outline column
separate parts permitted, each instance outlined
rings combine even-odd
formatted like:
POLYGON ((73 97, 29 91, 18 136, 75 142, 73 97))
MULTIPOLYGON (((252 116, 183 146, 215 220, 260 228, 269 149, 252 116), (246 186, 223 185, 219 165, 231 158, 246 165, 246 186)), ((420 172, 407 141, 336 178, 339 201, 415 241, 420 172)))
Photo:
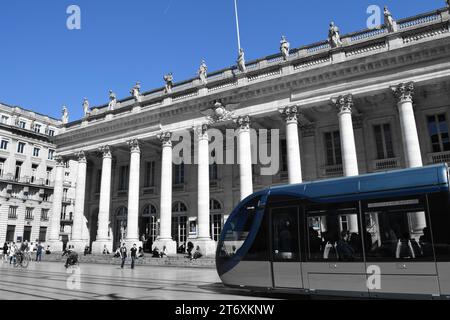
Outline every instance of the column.
POLYGON ((92 245, 92 251, 99 254, 103 253, 105 246, 109 252, 112 252, 113 248, 112 240, 108 238, 108 231, 110 219, 111 184, 112 162, 112 157, 111 148, 108 146, 104 146, 99 149, 102 156, 102 166, 100 192, 97 235, 96 240, 92 245))
POLYGON ((140 155, 141 155, 139 143, 138 139, 133 139, 128 142, 130 149, 129 183, 128 196, 128 213, 127 218, 126 241, 127 248, 131 248, 135 243, 138 248, 143 245, 139 240, 138 228, 139 212, 139 203, 140 185, 139 181, 140 175, 140 155))
POLYGON ((238 160, 240 168, 240 181, 241 201, 247 197, 253 193, 252 168, 251 142, 250 127, 250 116, 240 116, 236 121, 238 128, 238 160))
POLYGON ((298 110, 297 106, 290 106, 290 107, 283 108, 281 112, 284 116, 286 121, 286 135, 287 157, 288 173, 289 179, 289 183, 292 184, 301 183, 302 181, 301 161, 300 152, 299 138, 298 131, 298 110))
POLYGON ((60 156, 55 158, 56 163, 54 187, 52 203, 52 210, 50 226, 48 243, 52 251, 58 252, 62 251, 62 242, 59 238, 60 230, 61 226, 61 222, 60 218, 62 209, 63 187, 64 177, 64 160, 60 156))
POLYGON ((160 234, 153 245, 153 248, 158 247, 161 251, 165 246, 169 255, 177 253, 176 242, 172 240, 171 232, 172 216, 172 140, 171 142, 172 133, 166 132, 158 136, 162 144, 162 165, 161 169, 160 212, 160 234))
POLYGON ((210 200, 209 167, 209 148, 208 125, 203 125, 195 129, 198 140, 198 188, 197 192, 198 200, 198 236, 194 244, 195 247, 199 246, 203 254, 207 256, 214 256, 216 249, 216 243, 211 239, 210 230, 210 206, 209 208, 210 200))
POLYGON ((341 148, 343 167, 344 176, 355 176, 359 174, 356 150, 353 126, 352 117, 353 98, 352 95, 347 95, 345 96, 341 96, 333 100, 335 104, 338 111, 338 115, 340 132, 341 148))
POLYGON ((82 234, 84 219, 85 196, 86 184, 86 179, 87 163, 86 156, 84 151, 80 151, 77 155, 78 160, 77 179, 76 183, 75 200, 74 216, 72 230, 72 236, 70 244, 74 245, 75 250, 78 252, 83 252, 85 247, 87 243, 82 239, 82 234))
POLYGON ((413 104, 414 82, 406 83, 403 83, 391 88, 398 100, 398 108, 404 152, 405 156, 405 162, 407 167, 419 167, 423 166, 419 141, 413 108, 413 104))

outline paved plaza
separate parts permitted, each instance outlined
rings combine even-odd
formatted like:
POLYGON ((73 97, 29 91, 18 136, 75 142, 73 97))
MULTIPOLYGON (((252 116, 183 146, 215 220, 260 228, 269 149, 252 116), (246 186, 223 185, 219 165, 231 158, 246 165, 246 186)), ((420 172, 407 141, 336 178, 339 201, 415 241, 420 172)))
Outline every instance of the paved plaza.
POLYGON ((0 300, 68 300, 72 299, 103 300, 125 300, 129 299, 150 300, 243 300, 270 299, 240 291, 235 291, 225 288, 221 283, 215 269, 165 267, 139 266, 132 270, 128 264, 123 270, 117 265, 80 264, 80 287, 74 290, 68 289, 68 278, 74 275, 67 272, 63 263, 46 262, 36 263, 32 262, 27 269, 17 268, 0 261, 0 300))

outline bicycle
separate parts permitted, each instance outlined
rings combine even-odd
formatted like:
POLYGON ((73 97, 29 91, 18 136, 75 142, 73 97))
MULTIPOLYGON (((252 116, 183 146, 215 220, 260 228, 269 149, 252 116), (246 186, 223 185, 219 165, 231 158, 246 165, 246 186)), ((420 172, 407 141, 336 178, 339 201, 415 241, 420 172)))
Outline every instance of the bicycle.
POLYGON ((14 258, 14 267, 18 267, 27 268, 31 260, 31 256, 30 253, 26 252, 25 253, 19 252, 20 253, 15 253, 14 258))

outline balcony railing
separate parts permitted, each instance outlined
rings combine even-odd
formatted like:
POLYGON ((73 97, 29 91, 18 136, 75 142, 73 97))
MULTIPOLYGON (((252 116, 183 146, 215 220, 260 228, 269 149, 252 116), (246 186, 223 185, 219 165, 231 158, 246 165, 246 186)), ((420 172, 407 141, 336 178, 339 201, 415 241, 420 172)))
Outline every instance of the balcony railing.
POLYGON ((391 158, 389 159, 382 159, 374 160, 373 163, 373 169, 376 171, 380 171, 398 168, 400 167, 400 162, 398 158, 391 158))
POLYGON ((25 184, 33 186, 38 186, 53 187, 54 185, 53 181, 46 179, 36 179, 32 177, 26 177, 28 176, 20 177, 18 178, 11 174, 2 174, 4 175, 0 175, 0 180, 3 181, 15 183, 20 184, 25 184))
POLYGON ((433 153, 428 154, 428 157, 429 163, 435 164, 442 163, 449 163, 450 165, 450 151, 445 151, 447 152, 433 153))
POLYGON ((342 164, 338 164, 340 165, 326 165, 323 169, 323 175, 327 177, 332 177, 343 176, 343 168, 342 164))

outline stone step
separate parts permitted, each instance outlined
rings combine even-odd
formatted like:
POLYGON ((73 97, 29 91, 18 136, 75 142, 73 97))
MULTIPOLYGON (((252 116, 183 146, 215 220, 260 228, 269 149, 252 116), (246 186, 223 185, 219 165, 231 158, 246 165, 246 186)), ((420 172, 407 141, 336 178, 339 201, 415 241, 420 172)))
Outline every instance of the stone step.
MULTIPOLYGON (((160 266, 187 267, 210 268, 215 268, 215 259, 210 257, 203 257, 196 260, 191 260, 182 255, 172 256, 161 258, 153 258, 149 255, 136 259, 135 265, 160 266)), ((106 264, 121 265, 121 258, 114 258, 113 255, 79 255, 79 259, 80 263, 97 264, 106 264)), ((43 261, 65 263, 67 257, 62 257, 62 254, 58 253, 51 253, 53 254, 41 256, 43 261)), ((131 263, 131 258, 128 257, 126 261, 127 266, 131 263)))

